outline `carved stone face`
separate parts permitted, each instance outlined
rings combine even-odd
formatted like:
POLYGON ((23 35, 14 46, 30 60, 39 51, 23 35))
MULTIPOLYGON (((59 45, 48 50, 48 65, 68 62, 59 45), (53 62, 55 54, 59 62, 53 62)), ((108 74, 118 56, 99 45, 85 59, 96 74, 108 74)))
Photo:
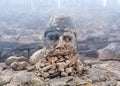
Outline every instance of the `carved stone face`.
POLYGON ((54 51, 54 54, 58 54, 56 55, 60 54, 61 55, 62 54, 63 55, 67 53, 67 54, 71 54, 76 52, 77 48, 77 46, 76 42, 77 44, 76 40, 77 42, 76 38, 76 34, 74 32, 68 31, 61 31, 57 30, 59 31, 55 30, 57 31, 52 31, 47 33, 45 39, 45 44, 46 50, 47 48, 50 52, 54 51))
POLYGON ((76 35, 74 29, 75 31, 74 25, 73 27, 72 19, 68 16, 69 17, 64 16, 60 16, 56 17, 57 16, 53 17, 50 21, 50 24, 49 24, 45 33, 45 37, 44 35, 45 41, 44 40, 45 44, 46 49, 50 52, 50 55, 54 54, 55 55, 64 55, 69 54, 76 53, 77 48, 76 35))
MULTIPOLYGON (((71 23, 71 19, 68 17, 55 17, 50 23, 48 27, 45 29, 47 29, 44 34, 44 43, 45 43, 44 47, 42 51, 38 51, 35 55, 34 53, 34 57, 38 57, 37 61, 39 61, 35 66, 37 70, 48 69, 50 70, 43 70, 43 73, 41 75, 42 77, 46 78, 46 73, 44 77, 44 72, 48 73, 47 74, 47 78, 59 76, 67 76, 82 73, 84 64, 78 59, 77 50, 77 39, 75 31, 74 31, 75 29, 71 23), (40 55, 43 58, 45 59, 40 59, 40 55), (44 67, 40 64, 45 64, 44 67), (67 68, 69 68, 68 71, 67 70, 66 72, 67 68)), ((40 75, 40 73, 38 74, 40 75)))

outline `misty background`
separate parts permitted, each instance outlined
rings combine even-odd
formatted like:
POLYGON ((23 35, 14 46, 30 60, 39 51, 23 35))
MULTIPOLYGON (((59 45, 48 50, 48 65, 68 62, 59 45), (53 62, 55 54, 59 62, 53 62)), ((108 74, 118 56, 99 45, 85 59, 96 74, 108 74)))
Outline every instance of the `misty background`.
POLYGON ((119 38, 120 26, 120 0, 0 0, 0 40, 3 41, 19 42, 23 43, 27 43, 36 42, 42 40, 43 33, 48 23, 50 18, 56 15, 60 15, 71 16, 72 18, 77 31, 76 31, 78 35, 78 40, 86 39, 87 38, 91 36, 110 36, 111 34, 114 35, 114 33, 116 37, 119 38))
POLYGON ((78 49, 79 53, 85 56, 90 57, 98 57, 98 55, 97 50, 101 49, 105 47, 111 43, 120 43, 120 0, 0 0, 0 61, 3 61, 10 56, 14 55, 17 56, 24 56, 29 58, 35 51, 42 48, 43 46, 43 35, 47 25, 49 22, 50 18, 57 15, 57 16, 62 15, 67 16, 71 16, 72 19, 76 30, 78 42, 78 49))

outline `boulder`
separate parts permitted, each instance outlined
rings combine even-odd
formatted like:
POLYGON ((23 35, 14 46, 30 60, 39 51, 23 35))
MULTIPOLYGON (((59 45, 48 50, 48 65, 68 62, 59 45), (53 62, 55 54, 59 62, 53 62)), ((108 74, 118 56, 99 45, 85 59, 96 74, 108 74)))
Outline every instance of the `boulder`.
POLYGON ((44 47, 43 49, 41 49, 37 51, 31 56, 29 61, 30 61, 31 64, 35 64, 37 62, 41 59, 44 59, 45 55, 46 55, 45 52, 46 51, 44 47))
POLYGON ((87 75, 89 76, 92 81, 92 82, 97 83, 95 82, 99 83, 108 81, 112 80, 113 81, 119 81, 120 79, 120 63, 117 61, 103 61, 102 63, 98 63, 91 65, 91 68, 87 71, 87 75))
POLYGON ((26 68, 28 63, 24 61, 20 62, 15 62, 11 63, 10 67, 14 70, 22 70, 26 68))
POLYGON ((102 49, 98 50, 99 61, 100 60, 120 60, 120 43, 112 43, 110 44, 106 47, 102 49))
POLYGON ((22 56, 20 57, 14 56, 10 56, 7 60, 6 58, 5 64, 9 66, 12 64, 10 63, 17 62, 28 61, 26 60, 28 59, 22 56))
POLYGON ((12 64, 10 63, 17 62, 18 62, 18 58, 16 56, 13 56, 9 57, 7 60, 6 58, 5 64, 9 66, 12 64))
POLYGON ((13 76, 13 80, 12 78, 11 82, 14 82, 19 84, 28 83, 34 78, 36 78, 35 74, 31 72, 22 71, 18 71, 20 72, 14 74, 13 76))

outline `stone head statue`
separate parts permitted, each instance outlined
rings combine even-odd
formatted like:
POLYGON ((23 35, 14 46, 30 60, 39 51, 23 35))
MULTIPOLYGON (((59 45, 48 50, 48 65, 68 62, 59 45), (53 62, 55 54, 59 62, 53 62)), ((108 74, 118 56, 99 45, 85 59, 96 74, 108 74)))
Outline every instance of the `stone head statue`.
POLYGON ((70 17, 62 16, 57 16, 59 17, 54 16, 56 17, 51 18, 50 23, 48 25, 44 34, 44 48, 35 52, 30 58, 31 62, 34 63, 35 63, 41 59, 44 59, 45 57, 54 56, 54 55, 57 56, 61 55, 63 56, 72 54, 76 54, 77 50, 77 40, 74 26, 73 25, 72 21, 70 17))
POLYGON ((69 51, 69 53, 75 53, 77 49, 77 45, 76 42, 77 44, 76 40, 77 42, 76 36, 75 29, 73 25, 72 20, 68 15, 68 17, 64 16, 56 16, 52 18, 51 17, 50 23, 48 25, 44 35, 44 41, 46 49, 51 50, 58 49, 59 53, 63 54, 64 53, 69 51))

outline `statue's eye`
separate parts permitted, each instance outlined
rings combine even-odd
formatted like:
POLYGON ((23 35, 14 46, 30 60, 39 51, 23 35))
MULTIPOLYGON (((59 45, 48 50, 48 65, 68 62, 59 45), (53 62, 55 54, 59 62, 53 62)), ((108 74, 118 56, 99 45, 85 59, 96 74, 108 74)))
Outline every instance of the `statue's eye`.
POLYGON ((50 40, 54 40, 55 41, 59 39, 59 36, 57 35, 50 35, 49 38, 50 40))
POLYGON ((69 42, 72 41, 72 37, 70 36, 64 36, 63 39, 65 42, 69 42))

